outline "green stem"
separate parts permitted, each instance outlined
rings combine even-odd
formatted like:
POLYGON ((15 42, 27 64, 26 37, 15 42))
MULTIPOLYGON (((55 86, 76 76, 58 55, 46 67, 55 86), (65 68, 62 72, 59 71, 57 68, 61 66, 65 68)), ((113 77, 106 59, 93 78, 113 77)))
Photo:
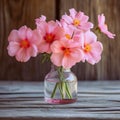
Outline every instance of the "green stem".
POLYGON ((62 99, 64 99, 64 97, 62 89, 61 82, 59 82, 59 88, 62 99))
POLYGON ((66 93, 65 81, 63 81, 62 80, 61 85, 63 96, 65 99, 66 93))
POLYGON ((51 97, 52 99, 55 95, 57 87, 59 84, 60 83, 56 83, 56 84, 51 95, 51 97))
POLYGON ((69 87, 67 82, 65 82, 66 88, 66 93, 69 99, 73 98, 72 97, 69 87))
POLYGON ((70 100, 72 97, 69 87, 68 83, 65 81, 64 73, 63 68, 64 67, 58 67, 57 70, 60 81, 57 83, 56 84, 53 90, 51 97, 52 99, 54 97, 58 86, 60 93, 62 99, 66 99, 65 98, 67 94, 67 96, 70 100))
POLYGON ((58 70, 58 74, 60 81, 64 81, 64 76, 63 67, 61 66, 62 67, 58 67, 57 72, 58 70))
POLYGON ((49 61, 50 59, 51 54, 45 53, 43 53, 42 56, 42 63, 46 62, 44 61, 49 61))

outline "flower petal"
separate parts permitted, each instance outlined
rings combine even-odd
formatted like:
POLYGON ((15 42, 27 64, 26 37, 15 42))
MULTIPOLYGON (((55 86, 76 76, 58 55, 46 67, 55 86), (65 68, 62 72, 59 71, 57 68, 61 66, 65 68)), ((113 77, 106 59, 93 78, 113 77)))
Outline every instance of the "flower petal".
POLYGON ((31 56, 28 54, 27 53, 26 49, 22 48, 20 49, 19 50, 16 55, 16 59, 20 62, 27 62, 30 58, 31 56))
POLYGON ((46 30, 48 27, 47 28, 47 23, 45 22, 39 22, 41 23, 37 24, 37 29, 42 36, 44 36, 46 34, 46 30))
POLYGON ((46 16, 42 15, 40 15, 42 16, 36 19, 35 20, 36 25, 39 25, 41 22, 46 21, 46 16))
POLYGON ((71 54, 70 55, 73 60, 74 58, 74 61, 79 62, 82 60, 84 55, 83 54, 82 50, 77 48, 73 48, 75 49, 71 50, 71 54))
POLYGON ((106 34, 109 38, 114 39, 114 38, 116 35, 108 31, 107 30, 106 34))
POLYGON ((105 18, 104 14, 100 14, 102 15, 98 15, 98 21, 99 25, 104 25, 105 23, 105 18))
POLYGON ((19 43, 15 42, 10 42, 7 48, 9 56, 10 55, 11 56, 15 56, 18 51, 20 48, 19 43))
POLYGON ((62 18, 63 19, 68 23, 66 24, 71 24, 73 21, 71 17, 67 15, 63 15, 62 18))
POLYGON ((55 22, 52 20, 48 22, 47 27, 48 25, 47 29, 47 33, 52 33, 56 27, 59 27, 59 25, 55 22))
POLYGON ((33 35, 33 32, 29 27, 26 31, 26 35, 27 39, 31 39, 33 35))
POLYGON ((16 30, 12 30, 9 35, 8 38, 9 43, 10 41, 14 41, 18 42, 20 39, 18 33, 18 31, 16 30))
POLYGON ((29 47, 26 51, 29 56, 36 57, 38 52, 37 46, 33 44, 32 43, 31 47, 29 47))
POLYGON ((91 45, 92 49, 91 50, 92 53, 96 53, 100 55, 102 53, 103 49, 102 43, 98 41, 96 42, 91 45))
POLYGON ((91 52, 91 55, 92 59, 88 59, 88 62, 94 65, 94 64, 99 62, 101 59, 101 55, 96 54, 98 53, 94 54, 96 53, 92 54, 91 52))
POLYGON ((63 56, 62 52, 61 54, 54 53, 50 56, 52 57, 50 58, 52 63, 57 66, 61 66, 62 64, 62 60, 63 56))
POLYGON ((69 9, 70 15, 73 19, 75 17, 77 13, 75 9, 73 8, 71 9, 69 9))
POLYGON ((67 57, 69 56, 64 56, 62 62, 62 66, 65 68, 71 68, 74 64, 75 66, 76 62, 71 56, 67 57))
POLYGON ((83 24, 82 23, 82 27, 81 25, 79 26, 78 27, 78 28, 84 30, 82 31, 87 31, 91 29, 92 27, 93 29, 93 24, 91 22, 87 22, 83 24))
POLYGON ((27 26, 23 26, 18 30, 18 34, 21 40, 22 39, 23 40, 27 38, 27 26))
POLYGON ((30 42, 36 45, 40 45, 38 44, 40 43, 42 38, 41 33, 40 35, 37 29, 36 29, 34 30, 33 31, 31 39, 30 37, 30 42))
POLYGON ((38 44, 38 49, 40 53, 45 53, 43 52, 50 53, 51 52, 50 45, 44 41, 41 41, 39 45, 38 44))
POLYGON ((61 53, 62 52, 61 48, 62 46, 62 42, 57 41, 53 42, 53 44, 51 45, 51 49, 53 53, 61 53))
POLYGON ((58 27, 55 28, 53 32, 55 35, 55 40, 60 40, 63 36, 64 38, 64 35, 65 33, 63 28, 58 26, 58 27))
POLYGON ((88 30, 85 34, 85 44, 90 44, 97 41, 97 37, 93 32, 89 31, 88 30))

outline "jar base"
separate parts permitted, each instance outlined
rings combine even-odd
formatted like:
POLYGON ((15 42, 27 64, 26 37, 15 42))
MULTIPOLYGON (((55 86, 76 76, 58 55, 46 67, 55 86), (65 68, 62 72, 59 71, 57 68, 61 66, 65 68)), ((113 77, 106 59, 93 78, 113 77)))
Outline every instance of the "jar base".
POLYGON ((68 104, 73 103, 77 101, 77 99, 55 99, 49 98, 45 98, 45 102, 47 103, 54 104, 68 104))

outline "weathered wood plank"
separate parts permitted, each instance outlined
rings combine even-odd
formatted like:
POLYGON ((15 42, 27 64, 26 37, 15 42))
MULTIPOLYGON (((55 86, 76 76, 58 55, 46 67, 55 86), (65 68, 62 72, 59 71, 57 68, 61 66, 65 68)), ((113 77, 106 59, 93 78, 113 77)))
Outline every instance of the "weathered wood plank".
POLYGON ((3 120, 10 120, 8 119, 18 120, 22 119, 23 120, 28 119, 37 120, 37 119, 41 120, 45 120, 50 119, 48 120, 54 119, 58 120, 62 118, 66 119, 83 120, 100 120, 98 119, 107 120, 120 120, 120 81, 110 82, 106 81, 102 82, 97 81, 99 82, 79 82, 78 87, 78 99, 76 103, 72 104, 60 105, 56 105, 48 104, 44 102, 43 85, 43 83, 37 82, 0 82, 0 119, 3 120))

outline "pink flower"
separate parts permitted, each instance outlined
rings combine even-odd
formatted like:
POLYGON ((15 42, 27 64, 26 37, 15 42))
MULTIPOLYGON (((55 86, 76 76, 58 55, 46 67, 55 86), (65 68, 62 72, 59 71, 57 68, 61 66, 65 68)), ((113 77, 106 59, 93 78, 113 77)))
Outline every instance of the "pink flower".
POLYGON ((36 19, 35 20, 37 26, 39 26, 41 23, 46 21, 46 16, 42 15, 40 15, 42 16, 36 19))
POLYGON ((84 44, 83 48, 84 56, 83 63, 86 59, 87 62, 93 65, 94 65, 94 64, 99 62, 101 58, 101 54, 103 50, 103 48, 102 44, 98 41, 97 42, 97 37, 93 32, 89 31, 85 33, 84 38, 84 44))
POLYGON ((55 41, 51 46, 52 53, 51 58, 52 63, 57 66, 63 66, 65 68, 70 68, 78 62, 79 62, 81 61, 83 57, 83 53, 78 43, 76 42, 71 41, 67 40, 62 40, 60 41, 55 41))
POLYGON ((36 57, 38 52, 37 46, 39 43, 39 39, 37 39, 41 37, 39 36, 38 35, 38 34, 36 30, 32 31, 31 29, 26 27, 27 26, 23 26, 18 30, 12 30, 8 37, 9 44, 7 48, 8 50, 8 54, 11 56, 15 56, 18 61, 23 62, 27 62, 30 58, 31 57, 36 57))
POLYGON ((106 24, 105 23, 105 18, 104 14, 100 14, 102 15, 98 15, 98 26, 101 32, 107 35, 108 37, 113 39, 115 36, 115 34, 112 34, 112 33, 108 31, 108 28, 106 24))
POLYGON ((72 26, 70 26, 61 20, 60 23, 58 20, 57 22, 64 30, 64 38, 61 39, 64 39, 72 41, 78 42, 78 44, 82 46, 82 45, 84 41, 84 32, 78 31, 72 28, 70 27, 72 26))
POLYGON ((73 8, 69 10, 70 14, 70 16, 69 16, 66 14, 62 16, 62 20, 64 20, 64 22, 65 22, 69 25, 76 29, 77 27, 77 30, 86 31, 91 30, 89 29, 93 28, 93 24, 90 22, 88 22, 89 17, 83 14, 85 13, 81 12, 78 12, 74 9, 73 8))
POLYGON ((45 53, 43 52, 50 53, 51 53, 51 48, 50 47, 52 43, 56 40, 60 40, 62 36, 63 37, 64 36, 64 32, 63 28, 59 26, 56 22, 52 21, 49 21, 48 23, 44 21, 40 22, 35 23, 37 24, 37 28, 39 32, 40 35, 41 33, 42 38, 38 47, 40 53, 45 53))

